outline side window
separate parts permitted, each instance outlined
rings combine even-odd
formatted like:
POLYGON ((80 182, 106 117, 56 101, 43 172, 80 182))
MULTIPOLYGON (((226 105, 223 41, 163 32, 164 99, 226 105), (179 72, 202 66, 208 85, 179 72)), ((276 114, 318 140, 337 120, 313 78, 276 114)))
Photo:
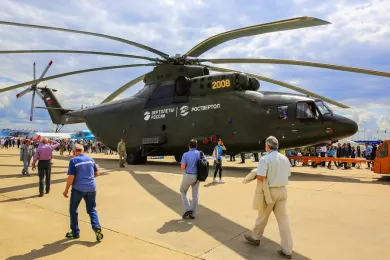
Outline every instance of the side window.
POLYGON ((305 102, 300 102, 302 103, 297 103, 297 118, 300 119, 313 119, 317 118, 315 109, 314 104, 305 102))
POLYGON ((382 158, 387 157, 388 153, 388 144, 386 143, 384 143, 378 155, 379 158, 382 158))
POLYGON ((288 106, 282 106, 278 107, 278 114, 277 112, 278 119, 287 119, 288 117, 288 106))

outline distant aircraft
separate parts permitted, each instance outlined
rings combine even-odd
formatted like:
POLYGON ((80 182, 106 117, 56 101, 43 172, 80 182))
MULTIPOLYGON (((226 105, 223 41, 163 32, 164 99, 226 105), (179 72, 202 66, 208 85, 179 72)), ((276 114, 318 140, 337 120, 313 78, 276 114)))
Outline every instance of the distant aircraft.
POLYGON ((71 137, 71 133, 60 133, 46 132, 48 133, 42 132, 35 132, 33 136, 34 139, 46 138, 55 139, 70 139, 71 137))
POLYGON ((92 131, 86 130, 82 130, 84 131, 79 131, 71 135, 71 139, 77 139, 92 140, 96 140, 96 137, 90 132, 92 131))

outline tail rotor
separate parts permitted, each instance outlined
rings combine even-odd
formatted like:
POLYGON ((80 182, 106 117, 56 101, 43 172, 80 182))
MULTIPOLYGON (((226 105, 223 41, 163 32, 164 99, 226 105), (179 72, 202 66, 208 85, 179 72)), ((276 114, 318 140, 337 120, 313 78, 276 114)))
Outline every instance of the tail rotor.
MULTIPOLYGON (((44 97, 40 91, 38 86, 37 88, 38 83, 33 83, 30 87, 24 90, 16 95, 16 98, 20 98, 28 93, 32 91, 33 92, 32 97, 31 107, 30 114, 30 121, 34 120, 33 119, 34 107, 35 97, 36 93, 43 101, 44 97)), ((52 64, 53 63, 51 60, 41 75, 39 79, 42 79, 45 75, 52 64)), ((36 79, 36 74, 35 63, 34 61, 33 68, 33 76, 34 82, 36 79)))

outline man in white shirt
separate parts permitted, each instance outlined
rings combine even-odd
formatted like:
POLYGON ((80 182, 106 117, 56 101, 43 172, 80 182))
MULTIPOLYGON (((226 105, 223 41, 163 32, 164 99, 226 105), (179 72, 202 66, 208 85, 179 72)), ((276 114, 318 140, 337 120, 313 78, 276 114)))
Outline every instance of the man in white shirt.
POLYGON ((252 231, 252 236, 245 235, 245 238, 251 243, 255 245, 260 245, 260 238, 262 237, 270 215, 272 211, 273 211, 278 223, 281 239, 281 249, 277 252, 286 259, 291 259, 292 249, 293 244, 289 225, 289 221, 287 211, 287 191, 286 186, 288 183, 288 179, 291 174, 290 169, 290 163, 287 157, 278 152, 278 141, 275 137, 271 136, 266 139, 266 148, 267 154, 260 159, 257 170, 257 179, 260 181, 265 181, 266 176, 268 183, 273 203, 268 204, 264 210, 259 210, 255 225, 252 231))

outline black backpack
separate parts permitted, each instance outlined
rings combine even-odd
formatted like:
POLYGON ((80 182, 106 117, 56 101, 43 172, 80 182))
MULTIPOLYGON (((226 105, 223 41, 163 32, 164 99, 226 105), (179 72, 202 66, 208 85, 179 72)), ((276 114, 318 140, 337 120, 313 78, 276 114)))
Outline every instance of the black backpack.
POLYGON ((201 182, 203 182, 207 179, 209 172, 209 163, 207 159, 204 155, 203 152, 200 152, 200 158, 197 163, 197 180, 201 182))

